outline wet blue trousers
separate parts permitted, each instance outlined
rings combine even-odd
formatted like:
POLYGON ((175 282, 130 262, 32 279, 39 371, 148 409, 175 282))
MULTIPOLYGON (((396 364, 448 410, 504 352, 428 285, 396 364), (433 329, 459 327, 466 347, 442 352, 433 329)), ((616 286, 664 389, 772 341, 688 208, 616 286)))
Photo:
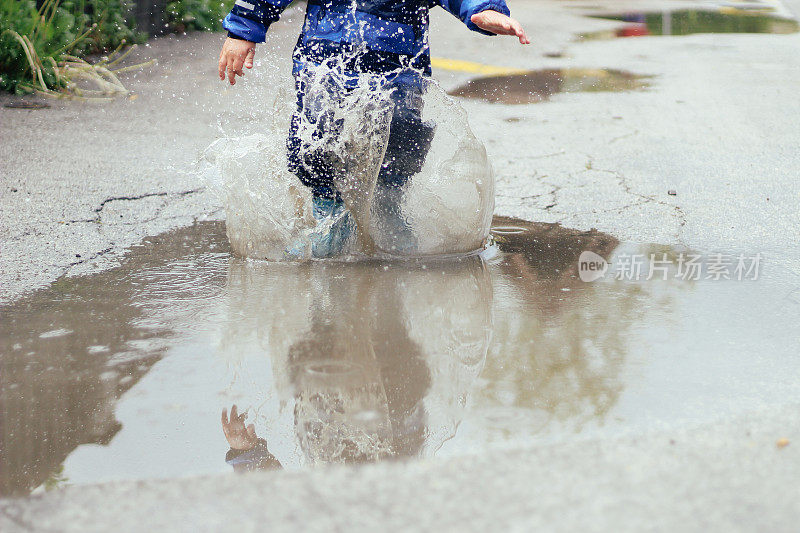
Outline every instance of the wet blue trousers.
MULTIPOLYGON (((400 189, 421 169, 433 138, 435 128, 434 124, 422 120, 424 84, 389 83, 383 89, 390 91, 394 106, 387 148, 378 178, 377 187, 400 189)), ((298 99, 297 110, 292 118, 287 142, 289 170, 298 176, 301 182, 312 189, 314 196, 329 198, 339 198, 334 182, 334 174, 340 166, 335 165, 337 155, 320 148, 312 149, 298 134, 300 121, 304 119, 315 126, 314 136, 330 135, 332 125, 326 122, 325 111, 312 103, 305 93, 303 80, 299 76, 296 82, 298 99)))

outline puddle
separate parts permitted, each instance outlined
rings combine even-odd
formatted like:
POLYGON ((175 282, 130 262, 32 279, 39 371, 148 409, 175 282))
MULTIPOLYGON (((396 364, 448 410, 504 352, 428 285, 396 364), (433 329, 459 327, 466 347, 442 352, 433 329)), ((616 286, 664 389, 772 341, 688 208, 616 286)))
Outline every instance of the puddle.
POLYGON ((516 104, 527 104, 545 101, 551 96, 558 93, 624 91, 642 89, 648 87, 650 77, 612 69, 588 69, 568 68, 566 69, 548 69, 532 71, 520 74, 484 77, 471 80, 448 93, 452 96, 486 100, 493 103, 516 104))
POLYGON ((760 10, 722 9, 717 11, 705 10, 683 10, 656 12, 631 12, 627 13, 594 15, 593 17, 627 22, 626 26, 615 30, 595 32, 581 35, 581 39, 590 40, 653 35, 684 35, 702 33, 761 33, 784 34, 797 32, 799 28, 797 21, 791 19, 765 14, 760 10))
POLYGON ((636 432, 711 419, 731 413, 800 399, 797 305, 788 297, 800 282, 764 268, 756 280, 683 280, 672 276, 681 265, 682 250, 661 246, 626 244, 598 231, 579 232, 552 225, 495 217, 493 231, 500 250, 493 256, 444 261, 263 263, 232 258, 222 223, 205 222, 153 238, 132 250, 119 268, 86 277, 68 278, 0 310, 1 495, 21 495, 68 485, 126 479, 175 477, 254 468, 304 468, 318 464, 371 462, 383 459, 455 455, 522 443, 561 441, 587 435, 636 432), (582 282, 577 260, 594 265, 622 265, 638 254, 656 254, 668 280, 614 279, 611 273, 593 282, 582 282), (250 451, 230 450, 219 415, 234 404, 254 425, 254 437, 228 419, 230 439, 250 451))

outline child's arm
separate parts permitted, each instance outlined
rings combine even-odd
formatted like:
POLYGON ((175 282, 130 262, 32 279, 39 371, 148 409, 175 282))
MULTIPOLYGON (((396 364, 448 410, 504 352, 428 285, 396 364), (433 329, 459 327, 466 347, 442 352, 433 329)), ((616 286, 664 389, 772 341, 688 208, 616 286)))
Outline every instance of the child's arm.
POLYGON ((521 44, 531 44, 521 25, 518 21, 510 17, 510 12, 504 0, 440 0, 442 7, 463 21, 469 29, 489 35, 510 35, 517 36, 521 44))
POLYGON ((224 434, 231 448, 226 454, 225 461, 233 467, 235 472, 247 471, 262 469, 281 468, 280 462, 269 452, 267 442, 263 439, 258 438, 253 424, 245 426, 246 413, 239 415, 237 411, 237 406, 233 404, 229 420, 226 407, 223 409, 221 419, 224 434))
POLYGON ((278 20, 279 16, 292 0, 236 0, 233 8, 223 21, 223 26, 228 32, 229 36, 223 45, 219 61, 219 76, 221 80, 225 80, 226 74, 231 85, 235 84, 235 75, 244 76, 243 67, 252 68, 255 51, 255 43, 264 42, 268 26, 278 20))

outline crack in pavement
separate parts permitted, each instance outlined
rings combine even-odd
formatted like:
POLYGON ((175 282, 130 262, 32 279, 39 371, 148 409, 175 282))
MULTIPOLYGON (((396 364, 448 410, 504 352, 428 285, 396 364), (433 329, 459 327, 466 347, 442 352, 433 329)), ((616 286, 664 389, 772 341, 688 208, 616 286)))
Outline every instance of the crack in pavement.
POLYGON ((613 138, 609 140, 607 144, 612 144, 617 141, 636 135, 640 132, 639 131, 638 129, 631 132, 613 138))
MULTIPOLYGON (((589 215, 596 214, 613 213, 613 212, 621 214, 624 210, 647 204, 647 201, 639 200, 631 203, 616 207, 611 207, 611 208, 587 211, 573 211, 569 212, 557 211, 549 211, 552 213, 573 217, 579 215, 589 215)), ((538 208, 542 210, 546 208, 538 208)))
MULTIPOLYGON (((558 204, 558 192, 564 187, 550 182, 542 181, 542 183, 553 188, 546 194, 551 195, 552 199, 550 204, 541 209, 548 211, 554 207, 558 204)), ((546 175, 543 177, 547 177, 546 175)))
MULTIPOLYGON (((616 179, 618 184, 626 194, 645 200, 640 203, 627 204, 620 208, 614 208, 602 211, 603 212, 619 211, 620 212, 628 208, 633 207, 651 202, 667 207, 674 211, 675 215, 679 222, 679 228, 685 227, 687 221, 686 216, 681 207, 655 198, 650 196, 633 191, 625 176, 620 171, 598 168, 594 167, 594 159, 592 155, 587 153, 582 153, 587 159, 584 170, 580 172, 593 171, 603 172, 613 175, 616 179)), ((610 140, 609 143, 622 138, 638 134, 639 130, 634 131, 619 137, 610 140)), ((680 229, 674 234, 679 243, 685 244, 680 234, 680 229)), ((557 206, 557 192, 560 187, 552 192, 554 196, 554 201, 557 206)), ((549 185, 554 186, 554 184, 545 183, 549 185)), ((556 211, 549 211, 550 207, 547 210, 552 213, 556 211)), ((574 213, 562 213, 565 214, 576 214, 574 213)))
MULTIPOLYGON (((652 202, 672 209, 676 214, 681 228, 685 226, 687 221, 686 216, 681 207, 658 199, 650 196, 633 191, 627 181, 624 175, 620 172, 612 170, 600 169, 596 169, 602 172, 610 173, 616 177, 619 184, 627 194, 643 199, 647 203, 652 202)), ((681 243, 683 243, 679 232, 675 235, 681 243)))
MULTIPOLYGON (((542 184, 552 187, 550 191, 522 197, 500 194, 496 196, 503 198, 516 198, 521 202, 527 204, 527 207, 554 214, 569 217, 585 214, 617 213, 621 214, 628 209, 652 203, 669 208, 679 223, 679 229, 674 235, 679 243, 685 244, 681 236, 680 228, 684 227, 687 223, 686 216, 681 207, 635 191, 631 187, 624 175, 620 171, 599 168, 595 168, 593 159, 590 155, 586 154, 587 159, 585 169, 574 173, 569 173, 570 178, 585 172, 602 172, 612 175, 624 193, 638 199, 624 205, 605 209, 586 211, 575 211, 565 212, 553 209, 559 205, 559 192, 564 188, 576 189, 587 186, 586 184, 568 185, 562 185, 542 180, 542 184), (543 197, 549 194, 552 198, 550 203, 542 207, 529 205, 524 201, 543 197)), ((615 139, 637 134, 638 130, 629 134, 615 139)), ((547 174, 540 177, 546 178, 547 174)))
MULTIPOLYGON (((134 196, 117 196, 106 198, 100 204, 94 211, 97 215, 89 219, 83 219, 71 220, 66 223, 100 223, 103 210, 107 204, 117 201, 134 201, 152 197, 180 197, 196 193, 205 189, 201 187, 193 189, 171 193, 172 192, 158 192, 146 193, 134 196)), ((139 222, 148 222, 154 220, 158 215, 148 220, 139 222)))
MULTIPOLYGON (((134 196, 122 196, 110 197, 103 201, 94 211, 98 215, 92 219, 71 221, 69 223, 95 223, 100 224, 103 209, 107 204, 117 201, 135 201, 152 197, 182 197, 202 191, 204 187, 171 193, 169 192, 160 192, 146 193, 134 196)), ((67 275, 74 267, 94 260, 116 249, 113 245, 97 252, 86 258, 71 262, 66 266, 59 277, 67 275)), ((157 210, 155 215, 145 220, 139 220, 132 222, 126 222, 114 225, 128 226, 148 223, 160 218, 160 214, 166 206, 162 206, 157 210)), ((171 217, 165 217, 164 220, 169 220, 182 217, 182 215, 178 215, 171 217)))
POLYGON ((633 196, 642 200, 641 202, 636 202, 617 208, 613 208, 601 212, 607 212, 614 211, 621 212, 626 209, 649 203, 654 203, 671 209, 679 222, 679 229, 674 235, 679 243, 685 245, 685 243, 682 237, 680 228, 684 227, 687 223, 686 216, 681 207, 635 191, 631 187, 626 178, 621 172, 614 170, 595 168, 592 166, 589 170, 606 173, 610 174, 616 178, 618 184, 626 194, 633 196))
POLYGON ((113 250, 115 248, 112 246, 104 249, 91 255, 91 256, 81 260, 72 262, 66 267, 60 277, 67 274, 72 267, 91 261, 113 250))
POLYGON ((565 150, 562 150, 557 152, 540 155, 534 156, 528 156, 527 159, 541 159, 558 156, 559 155, 563 155, 567 153, 565 150))

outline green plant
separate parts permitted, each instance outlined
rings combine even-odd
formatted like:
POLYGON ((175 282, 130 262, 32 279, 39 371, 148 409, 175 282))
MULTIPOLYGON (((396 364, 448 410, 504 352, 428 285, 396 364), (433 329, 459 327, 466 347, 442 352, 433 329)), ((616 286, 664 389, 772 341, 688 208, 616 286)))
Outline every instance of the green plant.
POLYGON ((83 42, 80 51, 84 53, 99 53, 115 49, 125 42, 130 44, 144 42, 147 36, 143 33, 135 30, 128 22, 131 0, 79 0, 73 5, 78 10, 73 10, 74 16, 82 18, 82 26, 88 26, 95 23, 95 28, 87 35, 87 39, 83 42))
POLYGON ((31 1, 12 2, 8 0, 0 0, 4 23, 0 35, 0 88, 16 92, 36 92, 50 96, 68 96, 82 98, 99 98, 128 93, 117 77, 117 73, 146 65, 153 62, 113 69, 135 46, 124 53, 120 52, 125 43, 124 38, 111 54, 96 64, 91 64, 70 53, 84 45, 88 35, 98 30, 96 23, 76 36, 75 28, 82 27, 68 9, 59 9, 60 0, 46 0, 38 10, 31 1), (20 7, 17 19, 5 18, 14 9, 8 10, 10 3, 20 7), (88 82, 94 85, 94 89, 82 87, 80 82, 88 82))
POLYGON ((24 79, 32 79, 34 83, 52 87, 58 85, 54 62, 47 59, 74 46, 80 35, 76 33, 76 18, 67 10, 59 9, 56 2, 48 1, 38 10, 32 0, 0 0, 0 88, 7 91, 18 92, 22 90, 21 84, 24 79))
MULTIPOLYGON (((124 45, 143 42, 147 35, 137 31, 128 23, 131 0, 47 0, 37 9, 35 0, 0 0, 0 90, 18 93, 36 91, 52 94, 95 97, 125 91, 114 73, 121 71, 111 69, 121 58, 119 54, 124 45), (81 59, 88 54, 105 53, 114 50, 111 56, 103 61, 93 65, 81 59), (82 89, 77 85, 80 80, 93 82, 97 89, 82 89)), ((222 19, 233 4, 233 0, 173 0, 166 5, 166 20, 170 30, 180 32, 191 30, 220 31, 222 19)))
POLYGON ((222 20, 233 5, 233 0, 175 0, 168 3, 166 7, 167 23, 172 31, 181 32, 190 30, 217 31, 222 29, 222 20))
POLYGON ((43 484, 45 490, 50 491, 61 488, 69 485, 69 478, 64 475, 64 467, 63 462, 59 467, 52 472, 50 474, 43 484))

